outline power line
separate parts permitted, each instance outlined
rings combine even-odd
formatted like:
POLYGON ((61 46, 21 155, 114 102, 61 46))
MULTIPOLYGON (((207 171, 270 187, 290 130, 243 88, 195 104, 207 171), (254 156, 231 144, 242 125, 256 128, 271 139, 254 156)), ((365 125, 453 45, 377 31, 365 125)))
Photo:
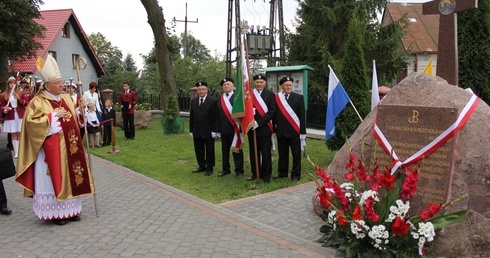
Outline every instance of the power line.
POLYGON ((185 23, 184 40, 184 46, 183 50, 184 54, 184 59, 187 55, 188 50, 187 39, 187 23, 198 23, 198 19, 196 17, 196 21, 188 21, 187 14, 187 2, 185 5, 185 20, 177 20, 174 16, 173 21, 174 22, 183 22, 185 23))

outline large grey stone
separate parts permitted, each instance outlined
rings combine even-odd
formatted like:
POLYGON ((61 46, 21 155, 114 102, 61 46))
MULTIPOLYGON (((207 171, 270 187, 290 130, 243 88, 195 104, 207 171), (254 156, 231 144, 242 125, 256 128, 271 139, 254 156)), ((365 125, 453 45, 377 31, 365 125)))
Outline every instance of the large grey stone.
MULTIPOLYGON (((134 121, 135 129, 138 129, 147 128, 152 118, 152 111, 136 110, 134 116, 134 121)), ((122 116, 121 112, 116 112, 116 126, 123 128, 123 123, 122 116)))
MULTIPOLYGON (((449 207, 448 212, 452 212, 463 209, 469 210, 467 216, 458 224, 437 232, 436 239, 432 244, 431 251, 437 255, 448 257, 490 257, 490 136, 489 132, 490 120, 490 107, 481 100, 478 107, 457 136, 454 154, 455 162, 454 162, 452 182, 449 187, 450 195, 449 199, 453 200, 467 193, 469 197, 457 204, 449 207)), ((391 90, 383 100, 383 104, 457 108, 461 111, 471 97, 470 93, 458 87, 448 84, 444 79, 419 73, 413 73, 391 90)), ((373 134, 373 124, 376 112, 372 111, 364 120, 349 140, 353 153, 359 156, 361 147, 361 140, 365 141, 364 152, 368 161, 375 140, 373 134)), ((345 164, 348 160, 349 154, 348 146, 344 145, 338 152, 329 166, 328 171, 333 173, 338 178, 342 178, 345 171, 345 164)))

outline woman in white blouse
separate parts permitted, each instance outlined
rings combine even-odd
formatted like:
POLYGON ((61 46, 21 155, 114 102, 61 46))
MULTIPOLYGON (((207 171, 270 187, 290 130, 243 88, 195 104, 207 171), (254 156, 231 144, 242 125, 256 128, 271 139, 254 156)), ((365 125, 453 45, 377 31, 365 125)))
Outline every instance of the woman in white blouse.
POLYGON ((84 92, 83 95, 83 97, 87 104, 89 103, 93 103, 94 104, 96 113, 101 114, 102 110, 100 104, 100 97, 98 93, 96 92, 98 85, 96 82, 91 82, 89 85, 89 90, 84 92))

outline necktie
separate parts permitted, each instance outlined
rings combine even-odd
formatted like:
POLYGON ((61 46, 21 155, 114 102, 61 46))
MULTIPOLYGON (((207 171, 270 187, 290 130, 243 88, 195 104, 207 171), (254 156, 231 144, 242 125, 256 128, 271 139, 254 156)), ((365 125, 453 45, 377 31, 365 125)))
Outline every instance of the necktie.
POLYGON ((199 106, 202 106, 203 102, 203 98, 200 98, 200 102, 199 106))
POLYGON ((228 98, 229 97, 229 93, 226 93, 226 97, 228 98))
POLYGON ((288 94, 285 94, 285 98, 287 102, 288 99, 288 94))

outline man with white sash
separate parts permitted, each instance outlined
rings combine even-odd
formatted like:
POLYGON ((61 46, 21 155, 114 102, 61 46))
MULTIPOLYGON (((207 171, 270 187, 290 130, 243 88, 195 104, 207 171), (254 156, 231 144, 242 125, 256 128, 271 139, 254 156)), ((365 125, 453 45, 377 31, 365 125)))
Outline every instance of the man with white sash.
POLYGON ((249 181, 257 180, 257 167, 258 165, 260 178, 266 183, 270 183, 272 172, 272 144, 271 137, 273 133, 273 127, 272 120, 276 112, 275 93, 266 89, 266 76, 262 74, 258 74, 253 77, 255 88, 253 91, 253 100, 255 125, 248 133, 248 137, 250 146, 249 151, 251 166, 252 176, 246 179, 249 181), (257 153, 255 153, 255 149, 257 149, 257 153), (255 142, 257 146, 255 148, 255 142))
POLYGON ((282 89, 282 92, 276 94, 276 101, 278 109, 275 119, 275 131, 277 139, 279 159, 278 170, 278 175, 273 177, 273 179, 286 178, 288 177, 289 154, 289 149, 290 147, 293 159, 293 163, 291 173, 291 181, 299 181, 301 178, 301 149, 305 144, 306 135, 305 114, 304 99, 302 95, 292 91, 293 87, 293 78, 289 77, 283 77, 279 82, 282 89))
POLYGON ((230 158, 230 151, 232 152, 234 164, 235 164, 235 177, 238 179, 242 177, 244 173, 243 166, 243 152, 241 148, 242 147, 243 139, 240 128, 240 124, 231 117, 232 111, 232 106, 234 98, 234 91, 235 87, 232 78, 225 78, 221 80, 220 85, 222 86, 223 92, 217 103, 218 107, 218 117, 217 124, 218 132, 221 136, 222 154, 222 172, 217 176, 221 177, 231 173, 230 158))

